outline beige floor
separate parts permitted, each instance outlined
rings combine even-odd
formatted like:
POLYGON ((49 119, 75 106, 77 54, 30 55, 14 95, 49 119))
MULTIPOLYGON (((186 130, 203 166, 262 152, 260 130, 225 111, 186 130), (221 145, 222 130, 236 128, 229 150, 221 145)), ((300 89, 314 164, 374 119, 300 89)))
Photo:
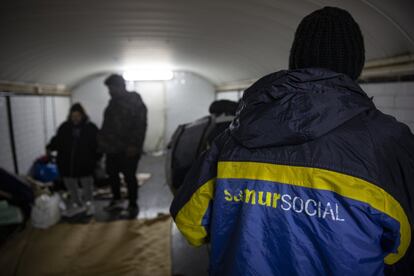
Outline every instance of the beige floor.
POLYGON ((112 275, 116 276, 123 275, 158 275, 162 276, 171 274, 171 253, 170 242, 171 220, 167 215, 155 219, 120 221, 105 223, 92 222, 88 224, 59 224, 47 230, 28 228, 2 247, 0 254, 0 275, 34 276, 55 275, 112 275))

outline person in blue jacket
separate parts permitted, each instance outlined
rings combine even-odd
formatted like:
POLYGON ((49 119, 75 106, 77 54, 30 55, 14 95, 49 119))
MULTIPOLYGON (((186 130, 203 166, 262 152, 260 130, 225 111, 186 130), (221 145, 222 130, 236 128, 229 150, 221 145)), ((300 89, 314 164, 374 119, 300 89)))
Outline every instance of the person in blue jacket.
POLYGON ((359 26, 348 12, 339 8, 325 7, 306 16, 298 26, 290 53, 289 68, 263 77, 245 91, 236 117, 229 128, 215 140, 211 148, 193 165, 172 204, 170 210, 177 226, 191 245, 198 246, 209 242, 211 246, 209 271, 210 275, 381 275, 392 272, 399 275, 412 273, 413 257, 410 244, 412 234, 414 199, 414 136, 408 127, 378 110, 356 81, 362 70, 365 58, 363 38, 359 26))

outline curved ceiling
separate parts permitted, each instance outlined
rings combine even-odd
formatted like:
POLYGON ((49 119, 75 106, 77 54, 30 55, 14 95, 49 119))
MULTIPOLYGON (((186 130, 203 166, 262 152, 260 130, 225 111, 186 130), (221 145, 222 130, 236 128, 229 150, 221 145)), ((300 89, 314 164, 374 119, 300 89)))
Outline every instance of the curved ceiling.
POLYGON ((363 30, 368 60, 376 59, 414 52, 414 2, 410 0, 386 1, 351 0, 345 1, 325 0, 210 0, 206 1, 194 0, 119 0, 115 1, 99 0, 62 0, 24 1, 4 0, 1 5, 0 16, 0 80, 62 84, 73 86, 86 76, 102 72, 123 70, 128 67, 165 66, 197 73, 217 84, 234 81, 256 78, 273 71, 286 68, 289 52, 295 29, 302 17, 314 10, 327 5, 342 7, 351 12, 363 30))

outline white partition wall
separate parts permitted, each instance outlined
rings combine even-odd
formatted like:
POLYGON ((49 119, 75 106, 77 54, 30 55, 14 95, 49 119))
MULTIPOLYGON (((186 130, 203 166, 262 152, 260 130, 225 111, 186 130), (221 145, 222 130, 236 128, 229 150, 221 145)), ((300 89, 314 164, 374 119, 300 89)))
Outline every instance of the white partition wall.
POLYGON ((166 102, 165 87, 164 83, 160 82, 137 82, 134 90, 139 91, 139 92, 148 109, 147 121, 148 127, 145 142, 145 148, 151 151, 155 151, 163 149, 165 143, 164 139, 165 123, 166 116, 165 109, 166 102))
POLYGON ((67 120, 68 113, 71 105, 71 100, 69 97, 55 96, 57 97, 53 97, 54 105, 54 113, 55 123, 56 128, 65 121, 67 120))
POLYGON ((220 92, 216 94, 216 99, 219 100, 229 100, 233 101, 238 102, 242 96, 243 92, 241 91, 228 91, 226 92, 220 92))
POLYGON ((82 104, 90 118, 91 121, 96 124, 99 129, 102 124, 104 110, 110 99, 108 92, 103 82, 107 76, 99 76, 88 80, 77 87, 72 91, 72 103, 80 102, 82 104))
POLYGON ((10 137, 8 118, 7 110, 6 97, 0 96, 0 153, 0 167, 1 167, 10 172, 14 172, 13 158, 10 137))
POLYGON ((70 97, 40 96, 26 96, 8 95, 10 96, 0 96, 0 167, 14 173, 14 161, 12 151, 12 144, 11 135, 13 130, 14 143, 16 151, 16 156, 17 170, 19 174, 26 174, 29 170, 34 160, 41 155, 45 153, 45 147, 51 137, 55 134, 58 124, 65 120, 70 106, 70 97), (8 97, 10 101, 11 118, 8 115, 6 99, 8 97), (12 123, 12 130, 9 126, 9 118, 12 123))
POLYGON ((44 121, 42 106, 42 98, 34 96, 27 96, 23 97, 12 97, 11 102, 14 136, 15 134, 15 140, 18 168, 20 173, 24 174, 28 172, 33 161, 38 157, 45 152, 45 141, 46 141, 44 125, 44 121))
POLYGON ((187 123, 207 115, 209 114, 208 110, 210 105, 215 99, 215 89, 212 83, 197 75, 186 72, 175 73, 174 79, 166 83, 166 98, 167 102, 166 109, 166 142, 170 139, 172 134, 179 124, 187 123))
POLYGON ((48 142, 55 133, 56 123, 56 119, 54 114, 54 110, 55 108, 53 104, 53 97, 47 96, 49 97, 43 97, 43 115, 44 119, 45 135, 45 142, 48 142))

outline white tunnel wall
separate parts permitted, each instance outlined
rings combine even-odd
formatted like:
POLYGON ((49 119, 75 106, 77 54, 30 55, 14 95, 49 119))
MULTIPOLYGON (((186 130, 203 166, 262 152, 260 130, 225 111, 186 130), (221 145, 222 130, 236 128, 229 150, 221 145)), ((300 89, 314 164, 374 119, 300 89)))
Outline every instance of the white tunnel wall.
MULTIPOLYGON (((66 119, 67 113, 70 106, 70 97, 24 96, 10 96, 12 121, 16 150, 17 167, 20 174, 26 174, 29 170, 34 160, 45 153, 45 146, 56 131, 58 126, 66 119)), ((0 96, 0 137, 1 141, 0 146, 0 167, 14 173, 12 149, 11 148, 10 130, 8 120, 6 101, 6 96, 0 96)))
POLYGON ((102 125, 103 116, 103 112, 106 105, 107 105, 110 98, 107 90, 103 83, 105 79, 104 75, 90 79, 73 90, 71 95, 73 104, 79 102, 82 104, 90 118, 90 120, 94 123, 99 127, 102 125))
POLYGON ((192 73, 180 72, 175 74, 174 79, 166 83, 166 98, 167 108, 166 115, 167 119, 166 124, 166 134, 165 132, 166 141, 168 142, 173 133, 179 124, 187 123, 207 115, 209 114, 208 110, 210 105, 215 99, 215 89, 212 83, 192 73))
POLYGON ((144 148, 147 151, 155 151, 163 149, 164 145, 164 136, 166 116, 165 112, 166 108, 166 98, 165 87, 164 83, 160 82, 137 82, 130 84, 134 90, 139 92, 143 100, 147 107, 148 111, 147 124, 147 131, 144 148))
POLYGON ((10 172, 14 172, 13 158, 11 146, 10 136, 8 123, 8 119, 6 101, 6 97, 0 97, 0 142, 1 140, 0 147, 0 167, 10 172))
POLYGON ((362 89, 370 96, 373 97, 374 102, 379 110, 380 110, 384 113, 394 116, 398 120, 408 125, 414 134, 414 82, 395 82, 393 83, 387 83, 365 84, 361 85, 362 89))
MULTIPOLYGON (((148 128, 144 146, 144 150, 148 152, 162 150, 170 138, 173 132, 179 124, 190 122, 208 114, 209 105, 214 101, 215 96, 215 92, 213 84, 203 78, 191 73, 185 72, 175 72, 173 80, 162 82, 130 82, 127 86, 128 90, 135 90, 141 95, 148 109, 148 128)), ((83 104, 91 119, 100 128, 102 124, 103 112, 109 101, 109 96, 106 88, 103 83, 106 76, 92 78, 72 91, 72 102, 79 102, 83 104)))

